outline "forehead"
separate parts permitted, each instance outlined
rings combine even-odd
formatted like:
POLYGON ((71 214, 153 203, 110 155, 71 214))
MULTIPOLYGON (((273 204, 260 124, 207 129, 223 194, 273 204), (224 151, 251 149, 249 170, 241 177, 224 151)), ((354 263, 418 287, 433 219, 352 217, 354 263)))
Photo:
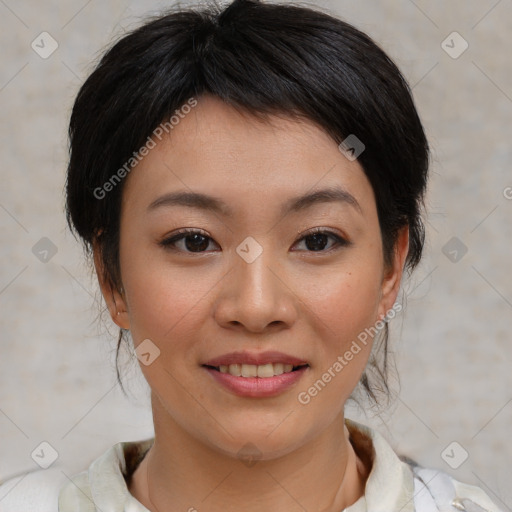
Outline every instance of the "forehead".
POLYGON ((363 206, 366 200, 374 199, 371 187, 359 163, 345 158, 332 138, 323 130, 312 122, 280 116, 271 116, 263 120, 236 109, 217 98, 208 96, 199 98, 196 106, 181 116, 168 135, 156 144, 129 175, 123 195, 124 200, 135 206, 143 201, 148 205, 159 195, 177 190, 204 193, 241 203, 255 201, 261 204, 277 201, 283 202, 287 196, 291 197, 321 188, 341 186, 358 199, 363 206))

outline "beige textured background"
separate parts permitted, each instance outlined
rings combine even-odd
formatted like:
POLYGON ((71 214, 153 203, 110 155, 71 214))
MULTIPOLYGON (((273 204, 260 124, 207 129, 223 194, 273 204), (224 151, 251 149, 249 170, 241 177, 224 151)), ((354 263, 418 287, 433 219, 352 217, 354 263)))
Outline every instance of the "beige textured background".
MULTIPOLYGON (((406 453, 424 465, 445 470, 458 479, 482 486, 504 510, 512 510, 511 468, 512 384, 512 276, 510 269, 512 250, 512 60, 512 0, 351 0, 326 0, 310 3, 332 11, 372 35, 396 61, 409 79, 433 149, 434 161, 429 195, 428 242, 422 265, 404 286, 407 298, 405 313, 394 323, 394 335, 402 392, 391 408, 379 417, 349 408, 347 415, 378 427, 398 451, 406 453), (470 44, 467 50, 455 60, 440 45, 455 30, 470 44), (458 460, 465 449, 470 457, 455 470, 448 466, 441 454, 453 440, 460 444, 449 455, 458 460), (458 262, 453 262, 452 246, 444 247, 453 236, 468 250, 458 262)), ((137 366, 124 379, 135 398, 126 401, 116 384, 114 364, 115 340, 98 321, 97 286, 83 260, 81 250, 65 227, 63 205, 68 115, 73 100, 93 61, 116 34, 137 24, 139 15, 166 6, 171 2, 99 0, 37 1, 0 0, 0 33, 2 53, 0 84, 2 163, 0 170, 0 348, 0 480, 38 468, 29 454, 43 441, 49 442, 60 454, 54 465, 71 475, 86 468, 94 458, 118 441, 142 439, 153 434, 147 386, 137 366), (31 43, 42 32, 47 30, 60 46, 48 59, 42 59, 31 47, 31 43), (34 255, 32 248, 44 236, 51 240, 58 252, 45 264, 34 255)), ((447 42, 458 51, 460 42, 447 42)))

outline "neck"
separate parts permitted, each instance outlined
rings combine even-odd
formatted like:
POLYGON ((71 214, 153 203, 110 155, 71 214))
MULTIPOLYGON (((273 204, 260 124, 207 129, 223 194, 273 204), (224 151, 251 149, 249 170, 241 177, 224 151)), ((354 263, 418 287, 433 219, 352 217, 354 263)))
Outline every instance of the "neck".
POLYGON ((261 512, 273 509, 302 512, 338 512, 354 503, 364 492, 366 473, 364 466, 355 453, 349 439, 349 434, 342 413, 317 437, 286 455, 272 460, 242 461, 231 456, 224 455, 193 438, 173 421, 168 421, 169 416, 158 410, 155 419, 155 442, 134 474, 130 491, 141 503, 154 512, 192 511, 213 512, 239 510, 250 512, 261 512), (157 421, 164 416, 166 421, 157 421))

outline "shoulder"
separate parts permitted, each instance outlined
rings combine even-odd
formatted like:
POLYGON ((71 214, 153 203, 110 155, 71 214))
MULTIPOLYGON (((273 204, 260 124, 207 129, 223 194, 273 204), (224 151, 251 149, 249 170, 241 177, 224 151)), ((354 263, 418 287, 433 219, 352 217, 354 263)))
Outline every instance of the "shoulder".
POLYGON ((484 490, 476 486, 462 483, 441 470, 425 468, 407 456, 397 453, 385 438, 375 429, 346 418, 345 422, 357 455, 361 458, 366 454, 370 470, 365 489, 365 496, 369 510, 401 510, 411 512, 504 512, 484 490), (383 499, 387 499, 387 508, 382 506, 383 499))
POLYGON ((483 489, 476 486, 467 484, 460 482, 444 472, 434 469, 424 468, 414 463, 409 462, 414 478, 414 496, 415 508, 417 512, 435 512, 447 510, 457 510, 465 512, 503 512, 483 489))
POLYGON ((58 502, 60 489, 70 481, 63 470, 59 466, 46 469, 39 469, 32 471, 21 473, 11 477, 0 484, 0 510, 3 512, 18 512, 22 511, 39 512, 58 512, 58 502))

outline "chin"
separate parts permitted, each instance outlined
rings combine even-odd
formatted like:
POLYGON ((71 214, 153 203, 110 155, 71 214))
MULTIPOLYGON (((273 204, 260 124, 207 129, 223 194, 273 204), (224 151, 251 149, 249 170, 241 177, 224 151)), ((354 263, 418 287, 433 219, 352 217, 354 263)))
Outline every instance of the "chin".
POLYGON ((319 424, 317 428, 312 425, 308 427, 304 422, 299 422, 296 417, 292 422, 293 413, 287 418, 288 413, 275 416, 267 415, 268 425, 261 421, 261 415, 249 414, 237 421, 224 422, 223 425, 226 430, 219 428, 214 431, 216 435, 212 436, 212 430, 208 431, 202 439, 215 450, 229 457, 252 460, 274 460, 286 455, 306 444, 323 426, 319 424), (302 425, 300 430, 296 429, 298 424, 302 425))

